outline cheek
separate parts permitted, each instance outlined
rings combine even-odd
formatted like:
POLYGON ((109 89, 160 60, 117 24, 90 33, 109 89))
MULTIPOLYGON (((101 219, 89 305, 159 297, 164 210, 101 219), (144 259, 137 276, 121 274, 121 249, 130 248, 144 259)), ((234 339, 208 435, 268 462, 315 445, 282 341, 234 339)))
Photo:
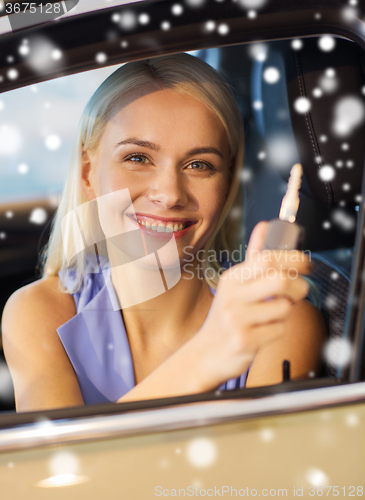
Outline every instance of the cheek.
POLYGON ((227 197, 228 185, 226 181, 223 178, 222 181, 216 184, 213 188, 205 191, 203 189, 200 196, 200 205, 202 214, 205 219, 211 223, 218 222, 220 216, 225 203, 227 197))

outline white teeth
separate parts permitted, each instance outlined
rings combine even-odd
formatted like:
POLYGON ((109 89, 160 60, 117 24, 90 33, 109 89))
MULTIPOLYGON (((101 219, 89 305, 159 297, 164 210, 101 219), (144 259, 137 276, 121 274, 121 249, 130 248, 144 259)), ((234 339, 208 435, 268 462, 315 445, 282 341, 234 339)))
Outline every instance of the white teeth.
POLYGON ((136 219, 138 223, 147 229, 150 229, 159 232, 169 232, 167 233, 177 232, 183 230, 185 226, 183 223, 170 223, 172 222, 167 223, 155 221, 151 222, 148 220, 141 219, 136 219))

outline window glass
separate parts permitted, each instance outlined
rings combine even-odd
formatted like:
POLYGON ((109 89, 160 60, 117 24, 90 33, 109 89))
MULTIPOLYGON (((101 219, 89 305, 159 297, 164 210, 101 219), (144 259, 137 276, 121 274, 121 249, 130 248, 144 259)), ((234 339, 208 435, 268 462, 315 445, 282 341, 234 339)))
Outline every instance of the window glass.
POLYGON ((0 198, 2 202, 21 201, 26 199, 43 198, 58 196, 62 189, 66 176, 76 129, 82 111, 90 97, 103 80, 117 68, 111 67, 60 78, 23 88, 0 95, 0 198))
MULTIPOLYGON (((234 94, 245 131, 244 163, 239 180, 240 195, 229 212, 230 227, 228 236, 236 240, 235 252, 219 258, 220 269, 229 268, 245 259, 246 247, 253 229, 260 221, 278 218, 291 167, 301 160, 305 165, 297 222, 305 228, 304 250, 316 266, 309 280, 309 300, 318 310, 327 330, 321 369, 303 374, 303 379, 346 377, 352 353, 350 339, 344 337, 357 218, 361 197, 361 176, 355 175, 361 167, 364 154, 358 139, 363 131, 365 114, 361 68, 352 57, 354 45, 344 40, 333 41, 336 52, 333 57, 314 39, 247 45, 199 50, 189 53, 204 61, 221 74, 234 94), (287 65, 295 66, 300 57, 307 87, 306 97, 293 87, 297 82, 287 65), (345 53, 349 63, 355 83, 343 88, 347 71, 341 61, 345 53), (313 129, 309 136, 306 120, 310 109, 313 129), (318 61, 315 68, 311 70, 309 54, 318 61), (317 143, 313 151, 311 141, 315 135, 317 143), (330 191, 332 200, 325 199, 330 191)), ((51 225, 67 175, 78 122, 88 100, 103 81, 121 65, 59 78, 5 93, 0 95, 0 276, 1 283, 0 311, 15 290, 40 278, 36 271, 37 259, 48 238, 51 225)), ((15 408, 11 379, 4 358, 0 367, 0 397, 4 402, 4 409, 15 408)), ((242 376, 230 380, 220 387, 224 390, 243 389, 246 379, 242 376)), ((135 151, 135 165, 157 165, 139 151, 135 151)), ((207 163, 196 161, 196 171, 208 169, 207 163)), ((106 357, 115 347, 109 343, 103 352, 106 357)), ((99 266, 99 274, 103 276, 99 252, 95 261, 99 266)), ((131 360, 127 357, 118 359, 128 364, 131 360)), ((104 394, 101 402, 109 401, 104 394)), ((151 119, 148 115, 141 125, 151 119)))

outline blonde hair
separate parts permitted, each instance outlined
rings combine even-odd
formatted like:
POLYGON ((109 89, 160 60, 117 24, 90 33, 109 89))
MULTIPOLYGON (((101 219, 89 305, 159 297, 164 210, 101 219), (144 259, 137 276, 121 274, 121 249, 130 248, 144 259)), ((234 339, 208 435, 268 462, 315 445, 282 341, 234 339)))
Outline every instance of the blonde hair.
MULTIPOLYGON (((230 251, 228 215, 239 190, 244 144, 243 129, 240 114, 232 93, 228 85, 213 68, 196 57, 183 53, 127 63, 118 69, 103 82, 90 99, 82 115, 78 129, 67 180, 52 227, 50 240, 42 255, 43 277, 55 276, 60 271, 62 276, 69 264, 63 248, 61 221, 68 213, 87 201, 81 192, 81 160, 83 151, 92 151, 97 148, 106 125, 122 107, 126 98, 158 89, 170 89, 180 94, 194 98, 201 102, 217 116, 225 129, 230 147, 230 189, 216 229, 204 248, 205 252, 215 250, 217 256, 223 250, 230 251)), ((209 262, 205 259, 203 263, 204 275, 207 282, 215 288, 219 278, 219 261, 209 262), (208 277, 208 268, 212 269, 212 277, 208 277)), ((82 284, 82 277, 85 270, 85 256, 82 252, 77 254, 75 267, 80 280, 75 284, 78 289, 82 284)), ((78 227, 70 226, 67 236, 67 246, 76 249, 78 227)))

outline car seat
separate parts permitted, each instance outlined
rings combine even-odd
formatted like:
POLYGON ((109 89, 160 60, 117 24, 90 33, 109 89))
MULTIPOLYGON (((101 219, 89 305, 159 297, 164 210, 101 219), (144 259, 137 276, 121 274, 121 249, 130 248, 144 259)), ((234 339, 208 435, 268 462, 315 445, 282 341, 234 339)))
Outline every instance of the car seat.
POLYGON ((277 217, 291 166, 298 161, 302 164, 304 172, 297 222, 307 229, 303 248, 310 250, 316 267, 311 277, 317 288, 319 304, 327 325, 329 337, 326 353, 331 345, 341 351, 327 356, 324 371, 327 376, 346 377, 347 371, 343 351, 346 342, 335 343, 339 340, 348 340, 345 326, 356 225, 356 217, 361 201, 362 176, 365 150, 365 120, 363 56, 358 46, 350 41, 325 37, 326 45, 322 39, 312 38, 298 40, 293 45, 290 41, 270 43, 264 58, 253 62, 251 75, 251 97, 255 132, 261 142, 258 156, 251 167, 256 175, 245 177, 250 180, 245 194, 246 214, 246 226, 249 234, 259 220, 277 217))

